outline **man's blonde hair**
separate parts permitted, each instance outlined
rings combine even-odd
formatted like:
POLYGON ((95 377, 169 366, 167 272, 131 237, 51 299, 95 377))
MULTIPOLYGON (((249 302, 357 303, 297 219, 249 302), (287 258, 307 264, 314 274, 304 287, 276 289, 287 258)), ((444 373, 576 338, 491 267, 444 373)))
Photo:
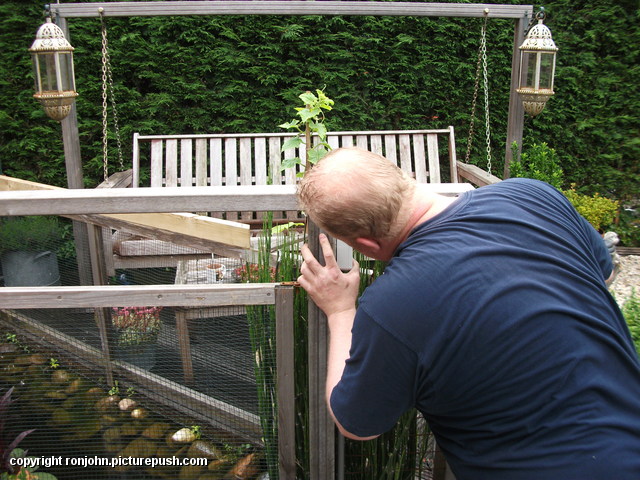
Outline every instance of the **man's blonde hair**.
POLYGON ((399 233, 408 219, 416 183, 412 178, 394 164, 380 155, 354 147, 333 150, 308 171, 298 187, 298 200, 301 207, 314 222, 335 236, 346 239, 354 239, 361 237, 380 239, 393 237, 399 233))

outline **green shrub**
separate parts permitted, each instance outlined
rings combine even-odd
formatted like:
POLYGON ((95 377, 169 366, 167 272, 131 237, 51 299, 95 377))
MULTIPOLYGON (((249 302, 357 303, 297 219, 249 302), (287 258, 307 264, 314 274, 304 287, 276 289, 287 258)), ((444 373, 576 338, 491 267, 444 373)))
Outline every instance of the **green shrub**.
POLYGON ((636 295, 635 290, 632 290, 632 294, 625 302, 622 308, 623 313, 630 331, 637 352, 640 356, 640 298, 636 295))
MULTIPOLYGON (((510 164, 510 176, 516 178, 530 178, 544 181, 559 189, 561 188, 564 181, 564 174, 559 164, 558 156, 555 150, 547 145, 547 143, 543 142, 542 143, 533 145, 527 152, 523 152, 518 160, 510 164)), ((517 152, 517 145, 513 144, 512 150, 517 152)))
POLYGON ((617 217, 620 205, 618 201, 601 196, 597 193, 592 196, 584 195, 577 192, 573 183, 570 189, 563 191, 564 194, 580 214, 597 230, 601 232, 605 229, 613 224, 617 217))

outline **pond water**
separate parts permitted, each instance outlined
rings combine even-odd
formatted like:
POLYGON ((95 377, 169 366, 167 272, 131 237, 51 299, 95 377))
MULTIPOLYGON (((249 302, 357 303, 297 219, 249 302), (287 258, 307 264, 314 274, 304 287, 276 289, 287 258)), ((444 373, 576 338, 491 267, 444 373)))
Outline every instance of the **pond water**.
POLYGON ((42 466, 38 470, 55 475, 59 480, 116 479, 182 479, 207 480, 267 478, 260 448, 225 436, 215 438, 199 426, 179 423, 163 412, 154 411, 153 404, 125 385, 110 389, 102 385, 95 379, 82 375, 70 366, 60 365, 49 357, 17 343, 0 343, 0 395, 12 388, 12 405, 2 414, 5 425, 2 439, 7 446, 21 431, 34 429, 19 445, 42 466))

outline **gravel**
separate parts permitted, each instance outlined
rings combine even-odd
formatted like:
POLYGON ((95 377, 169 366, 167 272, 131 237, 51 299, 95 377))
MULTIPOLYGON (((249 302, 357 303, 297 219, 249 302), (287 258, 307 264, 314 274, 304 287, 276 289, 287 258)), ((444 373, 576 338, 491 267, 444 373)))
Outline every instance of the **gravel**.
POLYGON ((640 296, 640 256, 634 255, 625 255, 620 257, 620 269, 614 281, 610 286, 610 290, 614 295, 620 306, 632 295, 632 291, 635 291, 636 297, 640 296))

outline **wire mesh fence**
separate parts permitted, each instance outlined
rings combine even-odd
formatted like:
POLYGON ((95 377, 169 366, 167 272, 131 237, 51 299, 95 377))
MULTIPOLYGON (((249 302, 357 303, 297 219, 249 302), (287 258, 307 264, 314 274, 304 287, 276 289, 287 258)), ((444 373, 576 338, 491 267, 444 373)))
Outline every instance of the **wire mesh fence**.
MULTIPOLYGON (((309 414, 309 365, 326 359, 307 357, 307 301, 303 291, 297 289, 290 308, 292 344, 278 348, 276 331, 280 324, 275 306, 240 301, 238 296, 229 294, 233 301, 204 305, 154 304, 152 296, 144 303, 126 301, 127 287, 156 286, 163 288, 198 286, 231 287, 244 283, 292 280, 298 276, 295 255, 300 241, 284 234, 285 238, 261 237, 255 244, 260 252, 251 261, 203 252, 167 251, 172 246, 153 238, 126 237, 137 245, 129 250, 128 264, 104 275, 104 284, 123 288, 123 298, 66 308, 42 303, 0 313, 0 395, 10 392, 12 403, 1 413, 3 450, 27 451, 21 464, 60 479, 154 478, 189 479, 245 479, 309 478, 310 451, 309 414), (284 356, 294 369, 291 402, 284 406, 285 415, 291 415, 293 427, 280 432, 283 405, 279 397, 284 386, 279 380, 278 355, 284 356), (291 473, 282 475, 283 443, 291 449, 291 473), (16 446, 10 442, 30 430, 16 446)), ((347 479, 431 479, 433 451, 427 428, 413 413, 388 434, 371 443, 346 442, 336 468, 347 479)), ((48 231, 45 248, 54 255, 56 272, 31 272, 31 285, 73 287, 95 283, 96 275, 78 253, 90 243, 69 220, 59 218, 56 231, 48 231)), ((26 280, 10 280, 3 255, 2 281, 5 286, 26 285, 26 280)), ((116 248, 102 254, 124 256, 123 244, 115 242, 116 248)), ((102 235, 118 235, 114 230, 100 228, 102 235)), ((22 258, 20 270, 28 270, 22 258)))

